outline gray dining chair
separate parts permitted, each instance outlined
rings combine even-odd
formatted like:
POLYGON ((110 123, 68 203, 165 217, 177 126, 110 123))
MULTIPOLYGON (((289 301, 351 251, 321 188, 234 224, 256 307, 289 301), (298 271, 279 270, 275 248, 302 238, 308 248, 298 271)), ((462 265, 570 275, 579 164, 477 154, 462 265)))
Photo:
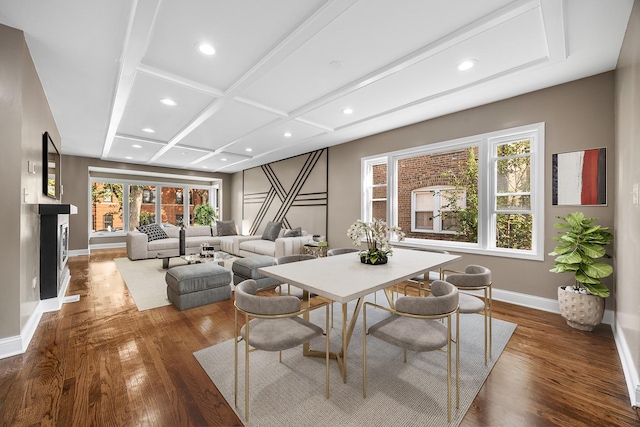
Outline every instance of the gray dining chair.
MULTIPOLYGON (((452 335, 452 316, 455 316, 456 338, 459 331, 458 290, 454 285, 437 279, 431 286, 431 293, 430 297, 412 296, 404 296, 397 299, 394 309, 368 302, 364 303, 363 318, 363 395, 366 399, 367 375, 367 334, 404 349, 404 363, 407 363, 407 350, 419 352, 444 351, 447 355, 447 413, 449 422, 451 421, 452 345, 455 342, 452 335), (388 311, 391 315, 367 328, 367 307, 373 307, 388 311)), ((456 408, 459 408, 459 347, 456 342, 455 350, 455 366, 456 408)))
MULTIPOLYGON (((318 258, 314 255, 306 254, 294 254, 296 255, 291 255, 274 258, 273 265, 281 265, 296 262, 311 260, 318 258)), ((287 291, 286 295, 295 296, 299 298, 303 298, 303 291, 300 289, 289 284, 287 284, 287 291)), ((279 294, 282 295, 282 285, 286 285, 280 283, 279 294)))
MULTIPOLYGON (((351 253, 359 252, 360 250, 356 248, 351 248, 348 247, 344 248, 337 248, 329 249, 327 252, 327 256, 335 256, 344 254, 351 253)), ((331 328, 333 328, 334 320, 334 313, 333 300, 331 303, 331 328)))
POLYGON ((234 343, 234 367, 235 371, 234 386, 234 404, 238 407, 238 342, 245 340, 245 420, 249 422, 249 353, 255 350, 279 352, 279 362, 282 362, 282 351, 299 346, 325 334, 326 370, 325 396, 329 399, 329 361, 330 357, 329 348, 329 318, 328 303, 321 303, 309 308, 301 308, 300 299, 294 296, 280 296, 272 297, 256 295, 258 288, 256 281, 251 278, 238 284, 235 290, 234 343), (320 327, 297 316, 325 306, 325 331, 320 327), (238 331, 239 324, 238 317, 239 313, 244 314, 244 326, 238 331), (250 350, 250 345, 254 350, 250 350))
MULTIPOLYGON (((461 314, 484 313, 484 354, 485 366, 488 362, 488 359, 492 358, 492 279, 491 272, 488 268, 477 265, 468 265, 463 272, 452 270, 443 269, 442 274, 446 277, 446 281, 454 285, 461 291, 459 304, 461 314), (483 296, 482 298, 466 293, 466 291, 483 291, 483 296)), ((456 334, 456 339, 459 344, 460 338, 456 334)))
POLYGON ((349 253, 359 252, 360 250, 356 248, 332 248, 334 249, 329 249, 327 252, 327 256, 334 256, 349 253))

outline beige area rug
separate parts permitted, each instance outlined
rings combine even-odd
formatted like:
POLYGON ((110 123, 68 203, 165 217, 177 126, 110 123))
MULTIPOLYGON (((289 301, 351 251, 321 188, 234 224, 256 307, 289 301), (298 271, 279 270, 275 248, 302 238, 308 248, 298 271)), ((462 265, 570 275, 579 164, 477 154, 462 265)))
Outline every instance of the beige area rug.
MULTIPOLYGON (((167 298, 165 275, 167 270, 162 269, 162 259, 151 259, 132 261, 127 258, 116 258, 114 261, 139 311, 151 309, 172 304, 167 298)), ((169 267, 186 264, 185 261, 179 258, 171 258, 169 267)))
MULTIPOLYGON (((447 423, 446 406, 446 354, 438 352, 421 353, 409 352, 407 364, 403 363, 402 350, 372 337, 367 337, 367 399, 362 397, 362 328, 361 319, 356 326, 348 350, 348 375, 346 385, 342 382, 336 362, 331 360, 330 399, 326 401, 324 393, 325 370, 324 359, 302 357, 301 347, 283 351, 283 363, 278 363, 278 352, 254 352, 250 354, 250 421, 248 426, 422 426, 458 426, 506 345, 517 325, 499 320, 493 319, 493 357, 488 366, 484 366, 483 323, 481 315, 461 315, 460 380, 460 408, 455 410, 455 393, 452 393, 452 424, 447 423)), ((199 351, 194 355, 230 405, 234 407, 234 352, 233 339, 199 351)), ((239 381, 238 408, 233 408, 244 423, 244 345, 239 343, 239 381)), ((381 310, 367 309, 367 322, 369 326, 387 315, 381 310)), ((340 328, 334 327, 330 333, 332 351, 340 347, 340 328)), ((312 311, 312 321, 324 328, 324 310, 312 311)), ((312 348, 322 349, 324 344, 322 339, 312 342, 312 348)), ((339 310, 336 305, 336 325, 339 325, 339 310)), ((380 293, 378 302, 385 299, 380 293)))

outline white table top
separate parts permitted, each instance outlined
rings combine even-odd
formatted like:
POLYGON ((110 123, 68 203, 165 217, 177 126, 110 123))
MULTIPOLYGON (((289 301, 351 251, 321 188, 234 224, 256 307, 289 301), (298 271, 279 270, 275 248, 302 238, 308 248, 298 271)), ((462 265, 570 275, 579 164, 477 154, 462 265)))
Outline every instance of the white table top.
POLYGON ((387 264, 379 265, 370 265, 361 263, 357 252, 261 268, 257 271, 267 276, 298 287, 340 303, 345 303, 416 276, 420 274, 459 259, 459 255, 443 254, 423 251, 395 248, 387 264))

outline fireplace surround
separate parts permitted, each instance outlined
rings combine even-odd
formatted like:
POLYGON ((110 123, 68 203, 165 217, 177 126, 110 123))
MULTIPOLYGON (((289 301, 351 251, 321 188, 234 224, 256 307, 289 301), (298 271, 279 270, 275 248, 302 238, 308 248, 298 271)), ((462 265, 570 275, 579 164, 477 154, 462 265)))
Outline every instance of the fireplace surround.
POLYGON ((77 209, 74 205, 64 204, 39 204, 40 222, 40 299, 42 300, 59 297, 63 298, 70 276, 67 264, 69 249, 69 215, 77 213, 77 209))

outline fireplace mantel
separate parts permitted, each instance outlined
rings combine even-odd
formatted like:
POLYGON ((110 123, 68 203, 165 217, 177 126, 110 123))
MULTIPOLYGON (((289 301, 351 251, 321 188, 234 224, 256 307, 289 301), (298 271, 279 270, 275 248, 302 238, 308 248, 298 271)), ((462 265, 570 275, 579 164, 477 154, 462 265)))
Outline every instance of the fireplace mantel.
POLYGON ((39 215, 48 215, 69 214, 77 214, 77 206, 70 204, 39 204, 39 215))

